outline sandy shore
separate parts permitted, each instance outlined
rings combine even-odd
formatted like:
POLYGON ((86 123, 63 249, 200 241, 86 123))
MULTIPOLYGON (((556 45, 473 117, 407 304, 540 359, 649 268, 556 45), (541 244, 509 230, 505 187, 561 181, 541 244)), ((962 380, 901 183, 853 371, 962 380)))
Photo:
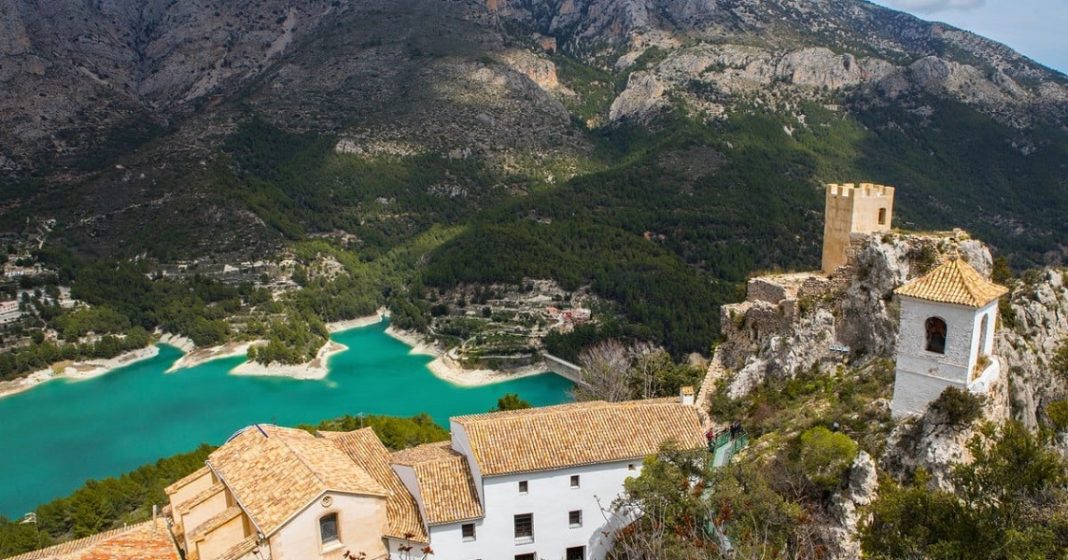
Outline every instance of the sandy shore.
POLYGON ((316 357, 307 363, 294 365, 274 363, 265 365, 255 362, 247 361, 230 370, 230 375, 257 376, 282 376, 305 380, 317 380, 325 378, 329 372, 327 365, 329 356, 345 351, 348 347, 330 339, 317 353, 316 357))
POLYGON ((230 342, 217 346, 206 348, 198 348, 188 352, 176 361, 166 372, 169 373, 182 369, 196 366, 212 360, 246 355, 248 350, 251 346, 265 342, 261 340, 255 340, 244 342, 230 342))
POLYGON ((330 333, 335 333, 343 331, 377 324, 385 320, 388 315, 388 310, 384 308, 380 308, 375 314, 349 320, 327 323, 326 326, 330 333))
MULTIPOLYGON (((249 347, 266 342, 262 340, 239 342, 232 342, 208 348, 196 348, 188 338, 172 335, 165 335, 159 341, 182 348, 186 353, 168 369, 168 373, 182 369, 197 366, 213 360, 247 355, 249 347)), ((294 365, 274 364, 267 366, 252 362, 245 362, 230 371, 236 375, 288 376, 300 379, 320 379, 326 375, 326 363, 324 357, 342 350, 346 347, 329 340, 320 350, 316 358, 305 364, 294 365)), ((388 311, 383 307, 374 314, 349 320, 325 324, 330 333, 368 326, 382 322, 388 315, 388 311)))
POLYGON ((385 331, 386 334, 403 343, 411 347, 410 353, 434 356, 440 356, 444 353, 441 348, 435 344, 427 341, 422 334, 412 331, 397 329, 390 325, 385 331))
POLYGON ((479 386, 514 380, 524 377, 543 374, 549 371, 543 362, 538 362, 529 366, 506 371, 485 369, 467 369, 463 367, 447 355, 441 355, 428 364, 428 369, 438 377, 455 385, 468 386, 479 386))
POLYGON ((42 383, 57 379, 83 380, 97 377, 118 368, 155 357, 159 354, 159 348, 153 345, 147 347, 127 352, 113 358, 88 360, 70 363, 60 369, 60 364, 34 372, 25 377, 5 382, 0 382, 0 398, 28 390, 42 383))
POLYGON ((196 348, 195 343, 187 337, 170 333, 157 333, 160 334, 159 343, 165 344, 176 347, 186 353, 193 352, 196 348))
POLYGON ((550 371, 544 361, 520 368, 505 370, 479 369, 466 369, 441 349, 438 345, 428 342, 421 333, 397 329, 391 326, 384 331, 390 336, 410 346, 412 354, 430 355, 436 357, 426 366, 434 375, 453 384, 463 386, 478 386, 514 380, 524 377, 542 374, 550 371))

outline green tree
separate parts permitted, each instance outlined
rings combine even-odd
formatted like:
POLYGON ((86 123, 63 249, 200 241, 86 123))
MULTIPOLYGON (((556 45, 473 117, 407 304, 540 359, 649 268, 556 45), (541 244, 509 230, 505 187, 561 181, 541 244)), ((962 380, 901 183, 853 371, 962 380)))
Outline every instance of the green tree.
POLYGON ((521 398, 518 394, 512 393, 508 393, 498 399, 497 406, 493 411, 498 411, 517 410, 531 408, 531 404, 527 401, 521 398))
POLYGON ((707 531, 711 517, 709 507, 704 499, 705 481, 708 477, 708 454, 703 451, 687 451, 666 447, 659 454, 645 459, 641 475, 635 478, 628 478, 624 483, 624 492, 612 505, 616 508, 630 508, 643 513, 639 519, 617 533, 613 557, 630 560, 654 560, 665 559, 698 560, 716 556, 719 544, 710 538, 707 531))

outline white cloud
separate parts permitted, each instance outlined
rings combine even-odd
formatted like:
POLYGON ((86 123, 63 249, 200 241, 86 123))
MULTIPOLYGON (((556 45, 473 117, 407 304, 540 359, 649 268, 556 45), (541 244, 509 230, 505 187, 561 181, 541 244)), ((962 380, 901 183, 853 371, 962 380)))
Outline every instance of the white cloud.
POLYGON ((889 0, 888 4, 900 9, 922 13, 933 13, 943 11, 952 10, 965 11, 979 8, 985 5, 986 0, 889 0))

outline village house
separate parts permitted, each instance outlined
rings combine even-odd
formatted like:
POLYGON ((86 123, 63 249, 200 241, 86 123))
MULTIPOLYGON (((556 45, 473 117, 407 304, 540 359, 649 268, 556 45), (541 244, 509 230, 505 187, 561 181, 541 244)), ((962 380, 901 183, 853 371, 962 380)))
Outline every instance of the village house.
POLYGON ((167 488, 172 531, 188 560, 398 558, 422 558, 432 550, 432 557, 465 560, 498 558, 579 560, 603 558, 612 544, 614 530, 633 520, 633 512, 615 510, 612 504, 622 491, 624 480, 640 474, 643 459, 671 440, 686 448, 703 448, 706 443, 690 390, 687 397, 611 403, 597 401, 451 418, 451 440, 390 453, 369 428, 346 433, 305 431, 268 425, 246 427, 209 456, 204 467, 167 488))

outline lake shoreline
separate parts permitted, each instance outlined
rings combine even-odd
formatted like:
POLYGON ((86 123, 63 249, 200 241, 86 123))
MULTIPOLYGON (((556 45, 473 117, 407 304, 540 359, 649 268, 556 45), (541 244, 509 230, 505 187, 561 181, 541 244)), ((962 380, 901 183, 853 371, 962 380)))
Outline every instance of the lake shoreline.
MULTIPOLYGON (((321 379, 327 375, 326 358, 345 349, 331 349, 332 342, 328 341, 319 351, 314 359, 302 364, 286 364, 274 363, 267 365, 246 361, 234 368, 231 373, 235 375, 290 377, 297 379, 321 379)), ((169 374, 183 369, 198 366, 206 362, 220 359, 246 356, 249 348, 267 341, 260 339, 250 341, 240 342, 230 342, 211 347, 190 349, 168 369, 169 374)), ((347 320, 328 323, 324 325, 331 334, 381 323, 388 317, 388 310, 381 308, 374 314, 347 320)))
POLYGON ((426 336, 419 332, 400 329, 391 326, 384 330, 386 334, 410 347, 410 353, 435 357, 426 366, 435 376, 454 385, 466 387, 477 387, 499 383, 547 373, 551 373, 546 364, 540 361, 530 365, 508 370, 484 369, 469 369, 464 367, 437 344, 427 340, 426 336))
MULTIPOLYGON (((32 389, 43 383, 57 379, 81 380, 94 378, 126 366, 154 357, 159 354, 159 343, 179 348, 183 353, 164 373, 172 374, 216 360, 246 356, 250 347, 267 342, 261 339, 228 343, 199 349, 189 338, 163 332, 156 344, 124 353, 109 359, 83 360, 69 364, 60 372, 55 371, 56 364, 10 381, 0 382, 0 399, 32 389)), ((504 370, 466 368, 451 357, 436 343, 430 341, 421 333, 388 326, 384 333, 410 347, 410 354, 432 356, 433 360, 427 364, 427 369, 438 378, 458 386, 475 387, 499 383, 550 372, 543 361, 519 368, 504 370)), ((238 376, 285 377, 300 380, 323 380, 329 373, 328 362, 331 357, 348 349, 345 345, 329 340, 318 351, 315 358, 302 364, 263 364, 246 360, 231 369, 228 374, 238 376)), ((328 323, 326 327, 331 334, 370 326, 381 323, 390 317, 387 309, 381 308, 374 314, 347 320, 328 323)))
POLYGON ((8 381, 0 382, 0 398, 11 396, 32 389, 43 383, 59 379, 78 381, 95 378, 106 374, 116 369, 156 357, 160 351, 158 345, 153 345, 126 352, 112 358, 102 359, 82 360, 65 365, 62 369, 57 371, 58 366, 64 364, 61 362, 33 372, 23 377, 8 381))

